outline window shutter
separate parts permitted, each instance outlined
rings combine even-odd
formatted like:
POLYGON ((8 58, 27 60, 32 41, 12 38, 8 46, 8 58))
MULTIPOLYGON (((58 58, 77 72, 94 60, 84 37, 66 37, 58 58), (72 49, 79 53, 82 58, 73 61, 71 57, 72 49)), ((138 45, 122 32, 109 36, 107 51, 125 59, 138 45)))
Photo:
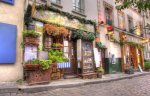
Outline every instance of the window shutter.
POLYGON ((9 4, 14 5, 14 0, 1 0, 1 1, 9 4))

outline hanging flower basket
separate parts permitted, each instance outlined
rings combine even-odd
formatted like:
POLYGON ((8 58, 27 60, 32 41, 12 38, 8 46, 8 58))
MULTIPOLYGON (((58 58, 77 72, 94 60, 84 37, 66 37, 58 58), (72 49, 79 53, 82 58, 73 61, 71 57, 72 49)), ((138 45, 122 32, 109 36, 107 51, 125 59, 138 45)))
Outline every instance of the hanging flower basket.
POLYGON ((53 36, 59 36, 64 35, 62 36, 67 37, 69 35, 69 31, 65 28, 64 27, 60 27, 53 25, 49 24, 45 24, 44 27, 44 28, 48 35, 53 36))
POLYGON ((59 30, 60 34, 64 36, 65 37, 67 37, 69 35, 69 31, 65 28, 63 27, 59 27, 59 30))

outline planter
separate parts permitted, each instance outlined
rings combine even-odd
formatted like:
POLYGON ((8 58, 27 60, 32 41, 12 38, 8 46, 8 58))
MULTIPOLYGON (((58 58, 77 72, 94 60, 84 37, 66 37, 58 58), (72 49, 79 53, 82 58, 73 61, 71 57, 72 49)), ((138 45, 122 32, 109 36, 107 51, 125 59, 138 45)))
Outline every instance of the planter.
POLYGON ((134 69, 131 67, 127 69, 125 69, 125 73, 128 74, 134 74, 134 69))
POLYGON ((97 78, 102 78, 102 73, 97 73, 97 78))
POLYGON ((24 70, 28 70, 26 71, 30 70, 29 71, 35 70, 39 70, 41 66, 38 64, 25 64, 24 66, 24 70))
POLYGON ((29 85, 42 84, 49 83, 51 79, 50 76, 51 78, 51 66, 50 68, 46 70, 42 70, 40 66, 37 66, 40 64, 28 64, 24 66, 25 75, 25 79, 29 85))
POLYGON ((30 37, 25 37, 24 41, 26 45, 37 45, 38 47, 39 43, 39 39, 38 38, 30 37))

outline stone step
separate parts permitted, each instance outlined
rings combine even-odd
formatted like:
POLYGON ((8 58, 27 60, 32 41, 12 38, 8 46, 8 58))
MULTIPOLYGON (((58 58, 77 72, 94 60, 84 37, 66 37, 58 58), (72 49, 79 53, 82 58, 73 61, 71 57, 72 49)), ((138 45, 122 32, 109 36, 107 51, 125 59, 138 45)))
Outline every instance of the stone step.
POLYGON ((64 79, 70 79, 77 78, 77 75, 73 74, 74 75, 64 75, 64 79))

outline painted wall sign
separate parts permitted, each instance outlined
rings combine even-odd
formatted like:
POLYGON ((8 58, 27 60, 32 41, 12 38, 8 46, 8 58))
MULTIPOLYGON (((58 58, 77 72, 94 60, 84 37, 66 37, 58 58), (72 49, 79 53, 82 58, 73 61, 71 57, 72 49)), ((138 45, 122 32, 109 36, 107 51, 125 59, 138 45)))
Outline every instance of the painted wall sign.
POLYGON ((12 64, 16 62, 16 37, 17 27, 16 25, 12 25, 3 23, 0 23, 0 64, 12 64))
POLYGON ((0 1, 10 4, 14 5, 15 0, 0 0, 0 1))
POLYGON ((76 29, 80 29, 90 32, 94 32, 94 26, 90 24, 83 24, 81 23, 76 19, 69 20, 66 16, 62 16, 58 13, 53 12, 49 11, 36 11, 34 15, 34 17, 48 22, 61 25, 68 27, 75 28, 76 29))

